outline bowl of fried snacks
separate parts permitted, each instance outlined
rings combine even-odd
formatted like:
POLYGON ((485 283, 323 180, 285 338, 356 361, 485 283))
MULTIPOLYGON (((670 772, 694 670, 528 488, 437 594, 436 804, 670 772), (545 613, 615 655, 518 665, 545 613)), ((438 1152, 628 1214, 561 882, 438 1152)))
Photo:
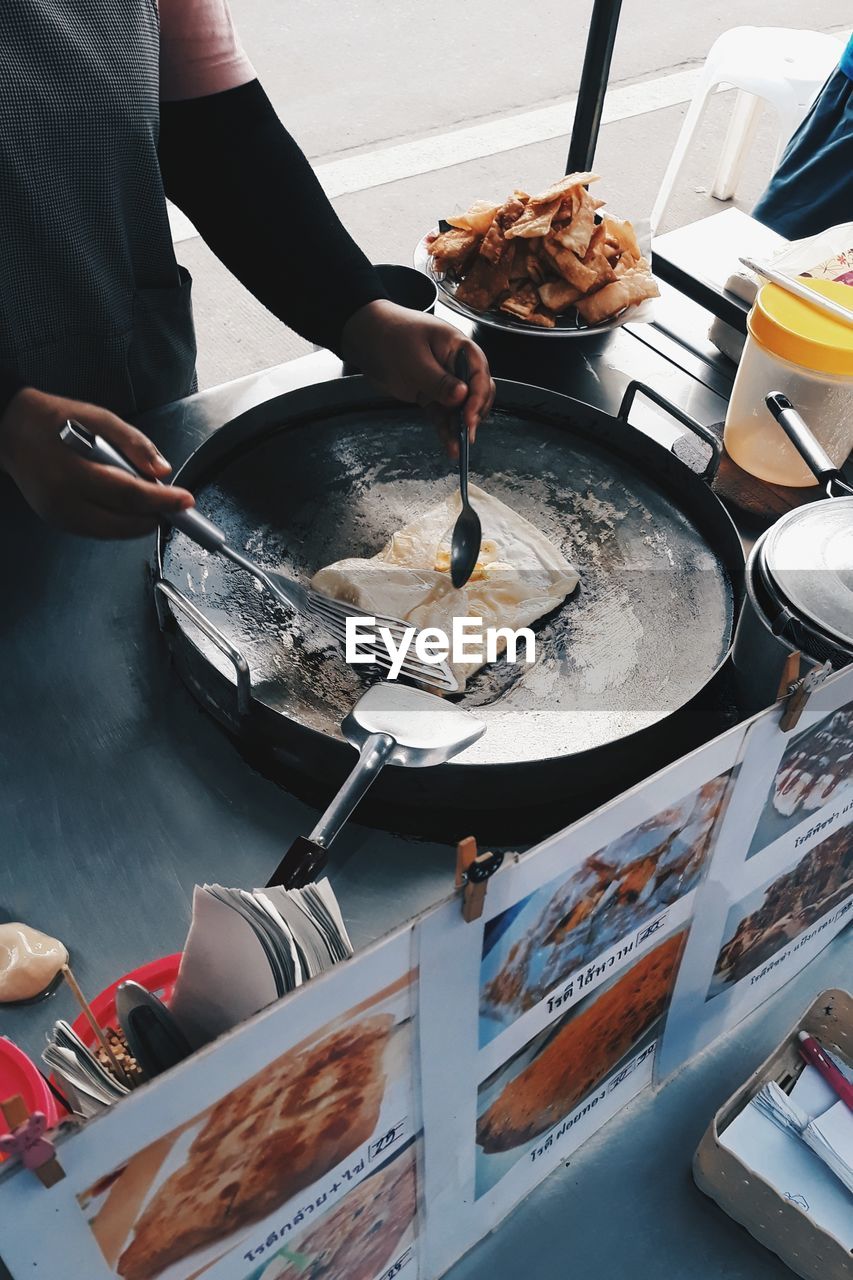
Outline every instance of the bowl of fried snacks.
POLYGON ((422 239, 415 252, 414 265, 434 280, 445 302, 467 318, 498 328, 548 335, 576 335, 599 333, 640 315, 641 306, 660 292, 631 223, 602 212, 604 202, 593 197, 587 187, 598 179, 594 173, 573 173, 552 184, 537 196, 516 190, 502 205, 479 200, 466 212, 443 221, 422 239))

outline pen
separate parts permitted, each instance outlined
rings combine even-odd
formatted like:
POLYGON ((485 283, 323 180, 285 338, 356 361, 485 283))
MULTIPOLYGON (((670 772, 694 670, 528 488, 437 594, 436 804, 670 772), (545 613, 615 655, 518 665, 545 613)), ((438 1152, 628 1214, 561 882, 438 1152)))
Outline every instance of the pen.
POLYGON ((848 1108, 853 1112, 853 1086, 829 1058, 817 1041, 801 1029, 798 1034, 800 1052, 804 1059, 814 1067, 848 1108))

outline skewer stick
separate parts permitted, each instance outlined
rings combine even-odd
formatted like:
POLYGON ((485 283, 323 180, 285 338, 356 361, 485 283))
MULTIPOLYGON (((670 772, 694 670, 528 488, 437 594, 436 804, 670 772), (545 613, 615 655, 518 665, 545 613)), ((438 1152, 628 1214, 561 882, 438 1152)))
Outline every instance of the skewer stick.
POLYGON ((752 259, 742 257, 738 259, 740 263, 755 274, 777 285, 815 308, 848 325, 853 325, 853 311, 839 303, 810 288, 797 279, 766 265, 759 264, 752 259))
POLYGON ((62 967, 62 974, 72 991, 100 1046, 106 1055, 118 1080, 129 1088, 132 1087, 131 1083, 116 1057, 95 1017, 93 1012, 69 966, 67 964, 62 967))

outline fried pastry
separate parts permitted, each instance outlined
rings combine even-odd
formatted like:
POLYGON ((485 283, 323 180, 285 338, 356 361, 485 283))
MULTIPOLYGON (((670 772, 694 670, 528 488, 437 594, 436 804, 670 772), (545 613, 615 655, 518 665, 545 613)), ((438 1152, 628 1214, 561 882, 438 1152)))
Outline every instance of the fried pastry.
POLYGON ((649 273, 638 265, 630 269, 620 278, 605 286, 597 292, 578 301, 576 305, 578 311, 587 324, 593 325, 618 314, 626 307, 658 295, 657 285, 649 273))
MULTIPOLYGON (((541 531, 501 501, 471 483, 469 492, 482 523, 481 553, 470 580, 459 590, 454 589, 450 576, 450 536, 461 506, 458 490, 394 533, 386 546, 371 559, 351 558, 336 562, 315 574, 311 586, 326 595, 355 605, 370 614, 398 618, 421 630, 433 626, 450 636, 454 618, 481 618, 484 627, 526 627, 559 605, 578 586, 578 572, 541 531)), ((461 685, 486 662, 481 658, 451 665, 461 685)))
POLYGON ((430 246, 430 252, 434 259, 439 270, 443 271, 452 270, 461 275, 479 248, 479 237, 475 232, 458 229, 452 229, 437 236, 430 246))
POLYGON ((576 309, 578 317, 588 325, 600 324, 659 292, 647 261, 643 257, 632 224, 599 212, 604 202, 592 196, 586 186, 598 176, 587 172, 567 175, 533 197, 518 189, 501 205, 479 200, 465 213, 448 220, 451 229, 436 237, 428 248, 437 269, 456 281, 456 299, 476 312, 499 311, 522 323, 553 328, 557 317, 576 309))

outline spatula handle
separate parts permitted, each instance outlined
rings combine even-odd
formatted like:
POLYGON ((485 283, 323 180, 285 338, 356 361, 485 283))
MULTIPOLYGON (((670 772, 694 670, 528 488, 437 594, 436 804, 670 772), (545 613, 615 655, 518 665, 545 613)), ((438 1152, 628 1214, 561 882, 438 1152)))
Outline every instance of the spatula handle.
POLYGON ((372 733, 363 743, 358 761, 337 794, 312 831, 309 838, 328 849, 341 828, 352 813, 390 756, 396 744, 390 734, 372 733))
MULTIPOLYGON (((63 444, 84 459, 119 469, 132 476, 151 482, 151 477, 142 475, 124 455, 112 444, 75 421, 69 419, 60 432, 60 438, 63 444)), ((219 552, 226 543, 226 536, 221 530, 194 508, 163 518, 209 552, 219 552)))
POLYGON ((313 881, 326 864, 328 848, 394 750, 395 740, 388 734, 374 733, 367 738, 361 748, 359 759, 337 794, 308 837, 297 836, 268 882, 268 886, 281 885, 287 888, 300 888, 313 881))
POLYGON ((327 850, 309 838, 299 836, 293 842, 267 883, 267 887, 281 886, 287 889, 302 888, 315 881, 319 872, 325 867, 327 860, 327 850))

